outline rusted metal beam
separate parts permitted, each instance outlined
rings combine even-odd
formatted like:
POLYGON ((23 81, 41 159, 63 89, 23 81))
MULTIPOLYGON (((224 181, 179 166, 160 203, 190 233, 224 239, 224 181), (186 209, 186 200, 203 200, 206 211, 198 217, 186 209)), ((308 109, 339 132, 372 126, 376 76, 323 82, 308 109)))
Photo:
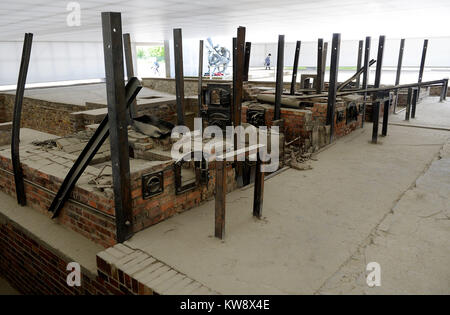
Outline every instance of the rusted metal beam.
POLYGON ((375 144, 377 143, 378 137, 379 119, 380 106, 380 102, 379 101, 375 101, 372 106, 373 116, 373 124, 372 139, 372 143, 375 144))
POLYGON ((16 89, 13 118, 11 148, 11 158, 13 169, 17 201, 22 206, 26 206, 26 197, 23 176, 23 172, 20 161, 19 147, 20 141, 20 131, 22 107, 24 92, 31 52, 33 36, 33 33, 26 33, 24 37, 24 41, 21 62, 19 72, 18 81, 16 89))
POLYGON ((405 113, 405 120, 409 122, 411 109, 412 97, 412 93, 413 89, 411 86, 409 89, 408 87, 407 101, 405 113))
MULTIPOLYGON (((371 37, 367 36, 365 39, 364 58, 364 66, 362 89, 366 90, 368 86, 369 74, 370 70, 369 63, 370 56, 371 42, 371 37)), ((362 118, 361 127, 364 127, 366 112, 366 105, 367 93, 364 93, 363 103, 362 114, 362 118)))
POLYGON ((184 102, 185 104, 184 93, 184 81, 183 62, 182 39, 182 30, 178 28, 173 30, 174 46, 175 75, 176 93, 176 99, 177 121, 177 125, 184 125, 185 111, 185 107, 184 102))
POLYGON ((322 74, 324 66, 323 63, 324 60, 323 55, 323 50, 324 46, 323 39, 319 37, 318 41, 317 54, 317 74, 315 83, 316 93, 320 94, 323 89, 324 84, 322 74))
POLYGON ((244 70, 244 74, 243 81, 247 82, 249 79, 249 68, 250 62, 251 46, 251 42, 246 42, 245 45, 245 55, 244 70))
POLYGON ((104 52, 108 113, 111 157, 116 224, 116 237, 118 242, 122 242, 128 239, 132 236, 132 210, 130 176, 128 133, 127 114, 124 79, 123 53, 122 32, 121 14, 114 12, 102 12, 102 24, 104 52))
POLYGON ((215 209, 215 237, 222 239, 224 239, 225 235, 225 221, 226 199, 227 184, 226 175, 226 160, 216 160, 216 174, 215 209))
MULTIPOLYGON (((357 73, 362 67, 362 61, 364 46, 364 41, 362 40, 360 40, 358 44, 358 48, 357 67, 357 73)), ((362 74, 358 74, 358 75, 356 78, 356 88, 360 89, 360 82, 361 84, 360 75, 362 74)))
POLYGON ((391 102, 391 98, 389 96, 389 99, 384 101, 383 115, 382 130, 382 136, 387 136, 388 127, 389 111, 391 102))
POLYGON ((374 83, 374 88, 379 88, 380 86, 382 70, 383 58, 384 54, 385 40, 385 35, 384 37, 383 35, 379 37, 378 49, 377 58, 376 71, 374 83))
POLYGON ((416 108, 417 103, 418 99, 418 94, 419 88, 414 88, 413 91, 411 103, 411 118, 415 118, 416 108))
MULTIPOLYGON (((421 60, 420 66, 419 73, 418 83, 421 83, 423 78, 424 69, 426 60, 426 57, 428 45, 428 39, 425 39, 424 41, 421 60)), ((419 97, 420 93, 420 87, 418 93, 417 97, 419 97)))
POLYGON ((254 191, 253 210, 253 216, 258 217, 256 218, 261 218, 262 214, 264 194, 264 173, 261 169, 262 165, 262 157, 260 153, 258 153, 257 157, 255 173, 254 191))
MULTIPOLYGON (((400 84, 400 80, 402 65, 403 56, 404 52, 405 39, 401 39, 400 44, 398 61, 397 68, 396 76, 395 85, 399 85, 400 84)), ((395 90, 394 110, 394 113, 396 113, 398 102, 398 97, 399 89, 395 90)))
POLYGON ((245 27, 240 26, 237 30, 236 45, 236 59, 235 66, 236 64, 235 75, 235 85, 233 90, 234 118, 234 122, 235 126, 241 125, 241 111, 243 92, 244 66, 245 59, 244 55, 245 45, 245 34, 246 30, 245 27))
POLYGON ((293 95, 295 94, 295 90, 297 78, 298 68, 299 58, 301 47, 301 41, 297 41, 296 43, 296 47, 294 59, 293 68, 292 78, 290 90, 290 94, 293 95))
POLYGON ((198 78, 198 117, 201 117, 202 105, 202 96, 203 92, 202 88, 203 68, 203 51, 204 45, 203 40, 199 40, 199 59, 198 78))
POLYGON ((327 116, 327 125, 330 125, 330 142, 332 142, 334 137, 335 117, 336 100, 337 86, 339 63, 340 45, 341 39, 341 34, 335 33, 333 35, 332 44, 330 72, 330 79, 328 93, 327 116))
POLYGON ((284 61, 284 57, 285 35, 279 35, 278 42, 277 59, 276 80, 275 103, 274 116, 274 120, 279 120, 281 117, 281 99, 283 91, 283 83, 284 61))
MULTIPOLYGON (((123 33, 123 40, 125 59, 126 66, 127 80, 131 78, 135 77, 134 72, 133 63, 132 50, 130 34, 129 33, 125 33, 124 35, 123 33)), ((131 119, 137 117, 137 102, 135 99, 132 104, 131 104, 129 108, 130 116, 131 119)))

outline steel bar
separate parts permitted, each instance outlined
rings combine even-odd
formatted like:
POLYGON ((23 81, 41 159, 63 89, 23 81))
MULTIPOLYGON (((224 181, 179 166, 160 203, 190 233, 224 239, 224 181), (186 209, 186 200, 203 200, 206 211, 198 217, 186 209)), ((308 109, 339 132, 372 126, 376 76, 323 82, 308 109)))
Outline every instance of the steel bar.
POLYGON ((446 100, 446 97, 448 89, 448 79, 444 79, 443 82, 441 90, 440 98, 440 102, 444 102, 442 101, 446 100))
MULTIPOLYGON (((363 73, 365 69, 365 67, 363 67, 357 71, 354 75, 339 85, 338 89, 337 90, 338 92, 342 90, 352 82, 352 81, 363 73)), ((369 67, 376 63, 376 62, 373 58, 369 63, 369 67)))
MULTIPOLYGON (((364 41, 362 40, 360 40, 358 45, 358 49, 357 66, 357 73, 362 67, 362 63, 363 51, 364 41)), ((361 72, 356 78, 356 88, 360 88, 360 84, 361 82, 360 78, 361 72)))
POLYGON ((19 72, 18 81, 16 89, 13 118, 11 148, 11 158, 13 169, 17 201, 22 206, 26 206, 26 197, 23 176, 23 170, 21 166, 19 150, 22 106, 28 69, 31 53, 33 34, 31 33, 26 33, 24 37, 24 41, 21 62, 19 72))
MULTIPOLYGON (((367 36, 365 40, 364 64, 363 83, 362 87, 365 91, 366 90, 368 86, 369 74, 370 70, 369 65, 370 54, 371 44, 371 37, 367 36)), ((365 93, 364 96, 364 101, 362 111, 362 120, 361 127, 364 127, 365 119, 366 106, 365 102, 367 97, 367 93, 365 93)))
POLYGON ((184 119, 185 109, 184 102, 185 104, 184 93, 184 81, 183 62, 182 39, 182 30, 178 28, 173 30, 174 46, 175 73, 176 97, 177 125, 184 125, 184 119))
MULTIPOLYGON (((402 65, 404 51, 405 39, 401 39, 400 44, 398 61, 397 68, 396 76, 395 85, 399 85, 400 84, 400 80, 402 65)), ((392 111, 395 113, 396 113, 398 102, 398 96, 399 90, 395 90, 394 110, 392 111)))
POLYGON ((324 85, 322 74, 324 65, 323 64, 324 59, 323 56, 323 50, 324 46, 323 39, 319 37, 318 41, 317 50, 317 74, 315 83, 316 93, 320 93, 323 89, 324 85))
POLYGON ((249 70, 250 62, 251 46, 251 42, 246 42, 245 45, 245 53, 244 70, 244 74, 243 81, 247 82, 249 79, 249 70))
POLYGON ((448 92, 448 83, 449 79, 447 78, 448 79, 444 79, 444 87, 445 91, 443 96, 443 100, 447 100, 446 99, 448 92))
POLYGON ((132 209, 129 156, 127 113, 125 94, 124 76, 122 31, 121 14, 114 12, 102 12, 102 25, 104 52, 107 97, 109 129, 110 135, 110 144, 114 197, 115 212, 116 220, 116 239, 120 243, 128 239, 132 236, 132 209))
POLYGON ((297 41, 296 44, 296 48, 294 57, 293 70, 291 84, 290 90, 290 94, 293 95, 295 94, 295 90, 297 79, 298 68, 299 58, 301 47, 301 41, 297 41))
POLYGON ((378 139, 378 135, 379 119, 380 103, 381 102, 377 101, 375 102, 374 102, 372 107, 373 111, 373 123, 372 142, 374 144, 376 144, 378 139))
POLYGON ((385 36, 381 35, 379 38, 378 48, 377 59, 376 71, 374 83, 374 88, 379 88, 380 86, 382 70, 383 59, 385 42, 385 36))
POLYGON ((263 205, 264 187, 264 173, 261 169, 262 163, 263 158, 261 157, 261 153, 258 153, 257 156, 256 168, 255 173, 254 192, 253 209, 253 216, 258 217, 256 218, 261 218, 262 214, 263 205))
POLYGON ((407 100, 406 108, 405 113, 405 120, 409 122, 411 109, 412 97, 412 92, 413 88, 412 87, 408 89, 407 100))
POLYGON ((281 117, 281 98, 283 91, 283 83, 284 61, 284 55, 285 35, 279 35, 278 41, 277 60, 276 79, 275 102, 274 116, 274 120, 279 120, 281 117))
MULTIPOLYGON (((420 66, 419 73, 418 83, 421 83, 423 79, 423 76, 425 64, 427 51, 428 43, 428 39, 425 39, 424 41, 422 54, 420 66)), ((420 88, 418 92, 418 98, 420 94, 420 88)))
MULTIPOLYGON (((100 148, 109 136, 109 130, 110 126, 108 116, 106 114, 99 126, 82 151, 66 176, 51 204, 48 210, 53 213, 53 218, 57 217, 60 211, 70 196, 70 194, 79 178, 90 163, 100 148)), ((138 79, 134 77, 129 79, 125 89, 126 107, 128 108, 138 94, 142 87, 138 79)))
POLYGON ((341 34, 336 33, 333 34, 331 56, 330 75, 330 79, 328 91, 327 116, 327 125, 330 125, 330 143, 333 141, 334 135, 335 116, 337 85, 339 61, 341 34))
MULTIPOLYGON (((130 34, 129 33, 125 33, 124 35, 123 33, 123 40, 125 59, 126 66, 127 80, 136 76, 134 74, 133 62, 132 51, 130 34)), ((130 118, 130 123, 132 119, 137 117, 137 103, 135 99, 132 104, 131 104, 129 108, 130 118)))
POLYGON ((418 88, 414 88, 413 91, 411 105, 411 118, 415 118, 416 108, 418 97, 418 93, 419 89, 418 88))
POLYGON ((227 185, 226 176, 226 160, 216 160, 216 174, 215 209, 215 237, 220 239, 224 239, 225 235, 225 220, 226 198, 227 185))
POLYGON ((244 66, 245 58, 244 54, 245 46, 245 35, 246 31, 245 27, 240 26, 237 30, 236 45, 236 53, 235 85, 233 90, 234 108, 234 122, 235 126, 239 126, 241 123, 241 111, 243 92, 244 66))
POLYGON ((324 88, 325 80, 326 64, 328 48, 328 42, 324 42, 322 57, 322 65, 323 65, 321 73, 322 88, 324 88))
POLYGON ((391 102, 391 98, 388 98, 390 99, 384 101, 383 115, 382 130, 382 136, 387 136, 388 127, 389 111, 391 102))
POLYGON ((198 117, 201 117, 202 107, 202 96, 203 92, 202 88, 203 70, 203 51, 204 45, 203 40, 199 40, 199 58, 198 77, 198 117))
POLYGON ((237 61, 237 38, 233 36, 232 43, 232 65, 233 63, 232 72, 232 84, 233 98, 231 112, 232 120, 233 124, 236 124, 237 117, 235 117, 236 115, 236 108, 234 95, 237 90, 237 85, 236 87, 237 81, 236 81, 237 61))

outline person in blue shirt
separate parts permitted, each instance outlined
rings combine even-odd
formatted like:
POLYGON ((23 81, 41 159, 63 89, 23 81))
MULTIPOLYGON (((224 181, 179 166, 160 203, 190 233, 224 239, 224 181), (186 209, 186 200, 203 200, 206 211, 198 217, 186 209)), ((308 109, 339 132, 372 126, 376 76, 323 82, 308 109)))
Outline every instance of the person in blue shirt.
POLYGON ((267 57, 266 56, 264 64, 265 66, 266 71, 267 69, 270 70, 270 65, 271 59, 270 61, 271 54, 269 53, 267 57))

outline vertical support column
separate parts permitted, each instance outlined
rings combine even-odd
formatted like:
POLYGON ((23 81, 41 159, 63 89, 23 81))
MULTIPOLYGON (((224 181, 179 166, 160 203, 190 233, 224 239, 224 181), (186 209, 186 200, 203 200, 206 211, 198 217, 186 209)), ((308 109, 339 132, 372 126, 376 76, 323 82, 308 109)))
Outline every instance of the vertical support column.
MULTIPOLYGON (((233 98, 232 102, 231 115, 233 124, 236 124, 236 120, 237 118, 235 117, 236 113, 235 94, 237 90, 237 85, 236 87, 237 81, 236 82, 237 62, 237 38, 233 36, 232 43, 232 63, 233 67, 232 72, 232 84, 233 98)), ((210 70, 210 75, 211 73, 211 68, 210 70)))
MULTIPOLYGON (((405 39, 401 39, 400 44, 398 61, 397 68, 395 84, 396 86, 400 84, 400 80, 402 65, 403 55, 404 51, 405 39)), ((395 97, 394 108, 393 112, 396 113, 398 103, 398 99, 399 89, 396 89, 395 92, 395 97)))
POLYGON ((322 57, 323 55, 322 62, 322 70, 321 74, 322 90, 324 89, 325 79, 326 63, 328 47, 328 42, 324 42, 323 50, 322 57))
POLYGON ((414 88, 412 93, 411 110, 411 118, 415 118, 416 109, 418 94, 418 90, 419 92, 420 87, 416 88, 414 88))
POLYGON ((250 62, 251 46, 251 42, 246 42, 245 45, 245 55, 244 70, 244 74, 243 81, 247 82, 249 79, 249 68, 250 62))
POLYGON ((261 153, 258 153, 257 156, 256 168, 255 173, 254 194, 253 209, 253 216, 258 217, 256 218, 261 218, 262 214, 263 205, 264 187, 264 174, 261 169, 262 163, 262 159, 261 153))
MULTIPOLYGON (((358 45, 358 49, 357 66, 357 70, 358 72, 361 68, 362 64, 363 51, 364 41, 360 40, 358 45)), ((360 81, 360 76, 359 74, 356 78, 356 88, 359 89, 360 87, 361 79, 360 81)))
MULTIPOLYGON (((124 35, 123 33, 123 41, 125 57, 127 80, 128 80, 136 75, 134 75, 133 60, 132 51, 130 34, 129 33, 125 33, 124 35)), ((137 115, 137 101, 133 100, 132 104, 129 105, 130 118, 135 118, 137 115)))
POLYGON ((378 49, 377 58, 376 72, 374 84, 374 88, 378 88, 380 87, 382 68, 384 51, 385 41, 385 35, 384 37, 383 35, 379 37, 378 49))
POLYGON ((215 237, 223 239, 225 235, 225 220, 226 198, 227 185, 226 176, 226 160, 216 160, 216 176, 215 209, 215 237))
POLYGON ((380 104, 380 102, 378 101, 374 101, 373 104, 372 109, 373 107, 373 123, 372 142, 374 144, 376 144, 378 139, 379 118, 380 104))
MULTIPOLYGON (((371 37, 366 37, 365 42, 364 62, 363 83, 362 87, 365 91, 366 90, 368 86, 369 74, 370 69, 369 66, 370 53, 371 45, 371 37)), ((366 105, 367 93, 365 92, 364 94, 362 114, 362 120, 361 127, 364 127, 366 112, 366 105)))
POLYGON ((17 201, 22 206, 26 206, 26 197, 23 176, 23 171, 20 162, 19 148, 20 140, 20 131, 22 107, 24 92, 31 52, 33 36, 33 33, 26 33, 24 37, 24 41, 21 61, 16 91, 13 118, 11 149, 11 157, 14 175, 17 201))
POLYGON ((202 88, 203 68, 203 49, 204 47, 203 40, 199 40, 199 58, 198 77, 198 117, 201 117, 202 105, 202 88))
POLYGON ((411 109, 412 97, 412 88, 409 88, 408 91, 407 97, 407 101, 405 113, 405 120, 409 122, 411 109))
POLYGON ((387 136, 388 125, 389 113, 391 99, 389 96, 389 99, 384 102, 383 120, 382 127, 382 136, 387 136))
MULTIPOLYGON (((426 56, 428 44, 428 39, 425 39, 424 41, 422 54, 420 66, 419 73, 418 83, 421 83, 423 79, 424 68, 425 66, 426 56)), ((420 93, 420 87, 419 85, 419 89, 417 97, 419 97, 420 93)))
POLYGON ((285 36, 280 34, 278 40, 277 61, 276 80, 275 103, 274 116, 274 120, 279 120, 281 117, 281 100, 283 89, 283 83, 284 61, 284 54, 285 36))
POLYGON ((294 57, 293 70, 291 84, 290 90, 290 94, 293 95, 295 94, 295 89, 297 78, 298 68, 299 58, 301 46, 301 41, 297 41, 296 44, 296 48, 294 57))
POLYGON ((233 86, 234 112, 234 122, 235 126, 239 126, 241 123, 241 109, 243 92, 244 66, 245 33, 246 31, 245 27, 240 26, 237 30, 236 47, 236 58, 235 67, 236 65, 235 74, 235 85, 233 86))
POLYGON ((446 100, 446 97, 448 89, 448 79, 444 79, 443 81, 440 97, 440 102, 444 102, 442 101, 446 100))
POLYGON ((118 242, 122 242, 131 237, 132 233, 131 219, 132 217, 132 210, 130 182, 129 147, 128 143, 127 116, 127 112, 125 96, 122 33, 121 18, 121 14, 112 12, 102 12, 102 24, 104 51, 107 96, 109 128, 110 134, 110 144, 114 193, 115 214, 116 222, 116 236, 118 242))
POLYGON ((184 80, 183 63, 182 40, 182 29, 173 29, 174 45, 174 49, 175 71, 176 97, 177 122, 178 125, 184 125, 184 108, 185 110, 184 104, 185 100, 184 99, 184 80))
POLYGON ((170 78, 171 76, 170 72, 171 74, 170 68, 171 70, 170 57, 170 47, 169 42, 168 40, 164 40, 164 50, 165 68, 165 76, 166 78, 170 78))
POLYGON ((315 83, 316 91, 317 94, 320 94, 323 89, 323 81, 322 74, 324 65, 323 64, 323 39, 319 37, 318 41, 317 56, 317 74, 315 83))
POLYGON ((333 140, 334 136, 334 128, 335 122, 334 122, 336 103, 337 84, 339 63, 340 46, 341 38, 341 34, 335 33, 332 40, 331 62, 330 69, 330 79, 328 93, 327 116, 327 125, 330 125, 330 144, 333 140))

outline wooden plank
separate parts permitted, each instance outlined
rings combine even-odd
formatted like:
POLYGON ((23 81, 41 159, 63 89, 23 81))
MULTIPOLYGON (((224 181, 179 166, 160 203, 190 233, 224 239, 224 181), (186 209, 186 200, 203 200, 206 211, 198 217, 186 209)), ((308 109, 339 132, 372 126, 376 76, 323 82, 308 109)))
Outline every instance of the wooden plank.
POLYGON ((19 147, 20 141, 20 134, 22 106, 29 63, 31 53, 33 34, 27 32, 24 37, 24 41, 21 61, 16 91, 13 116, 11 148, 11 157, 14 175, 17 201, 22 206, 26 206, 26 197, 23 176, 23 170, 20 163, 19 147))
POLYGON ((215 204, 215 237, 222 239, 224 239, 225 235, 225 221, 226 199, 227 184, 226 179, 226 161, 222 161, 216 160, 216 181, 215 204))
POLYGON ((118 242, 123 242, 132 236, 132 211, 130 181, 130 175, 127 113, 125 95, 122 36, 121 17, 121 13, 109 12, 102 12, 102 24, 104 51, 105 68, 106 82, 110 139, 110 144, 112 168, 116 225, 116 237, 118 242))

